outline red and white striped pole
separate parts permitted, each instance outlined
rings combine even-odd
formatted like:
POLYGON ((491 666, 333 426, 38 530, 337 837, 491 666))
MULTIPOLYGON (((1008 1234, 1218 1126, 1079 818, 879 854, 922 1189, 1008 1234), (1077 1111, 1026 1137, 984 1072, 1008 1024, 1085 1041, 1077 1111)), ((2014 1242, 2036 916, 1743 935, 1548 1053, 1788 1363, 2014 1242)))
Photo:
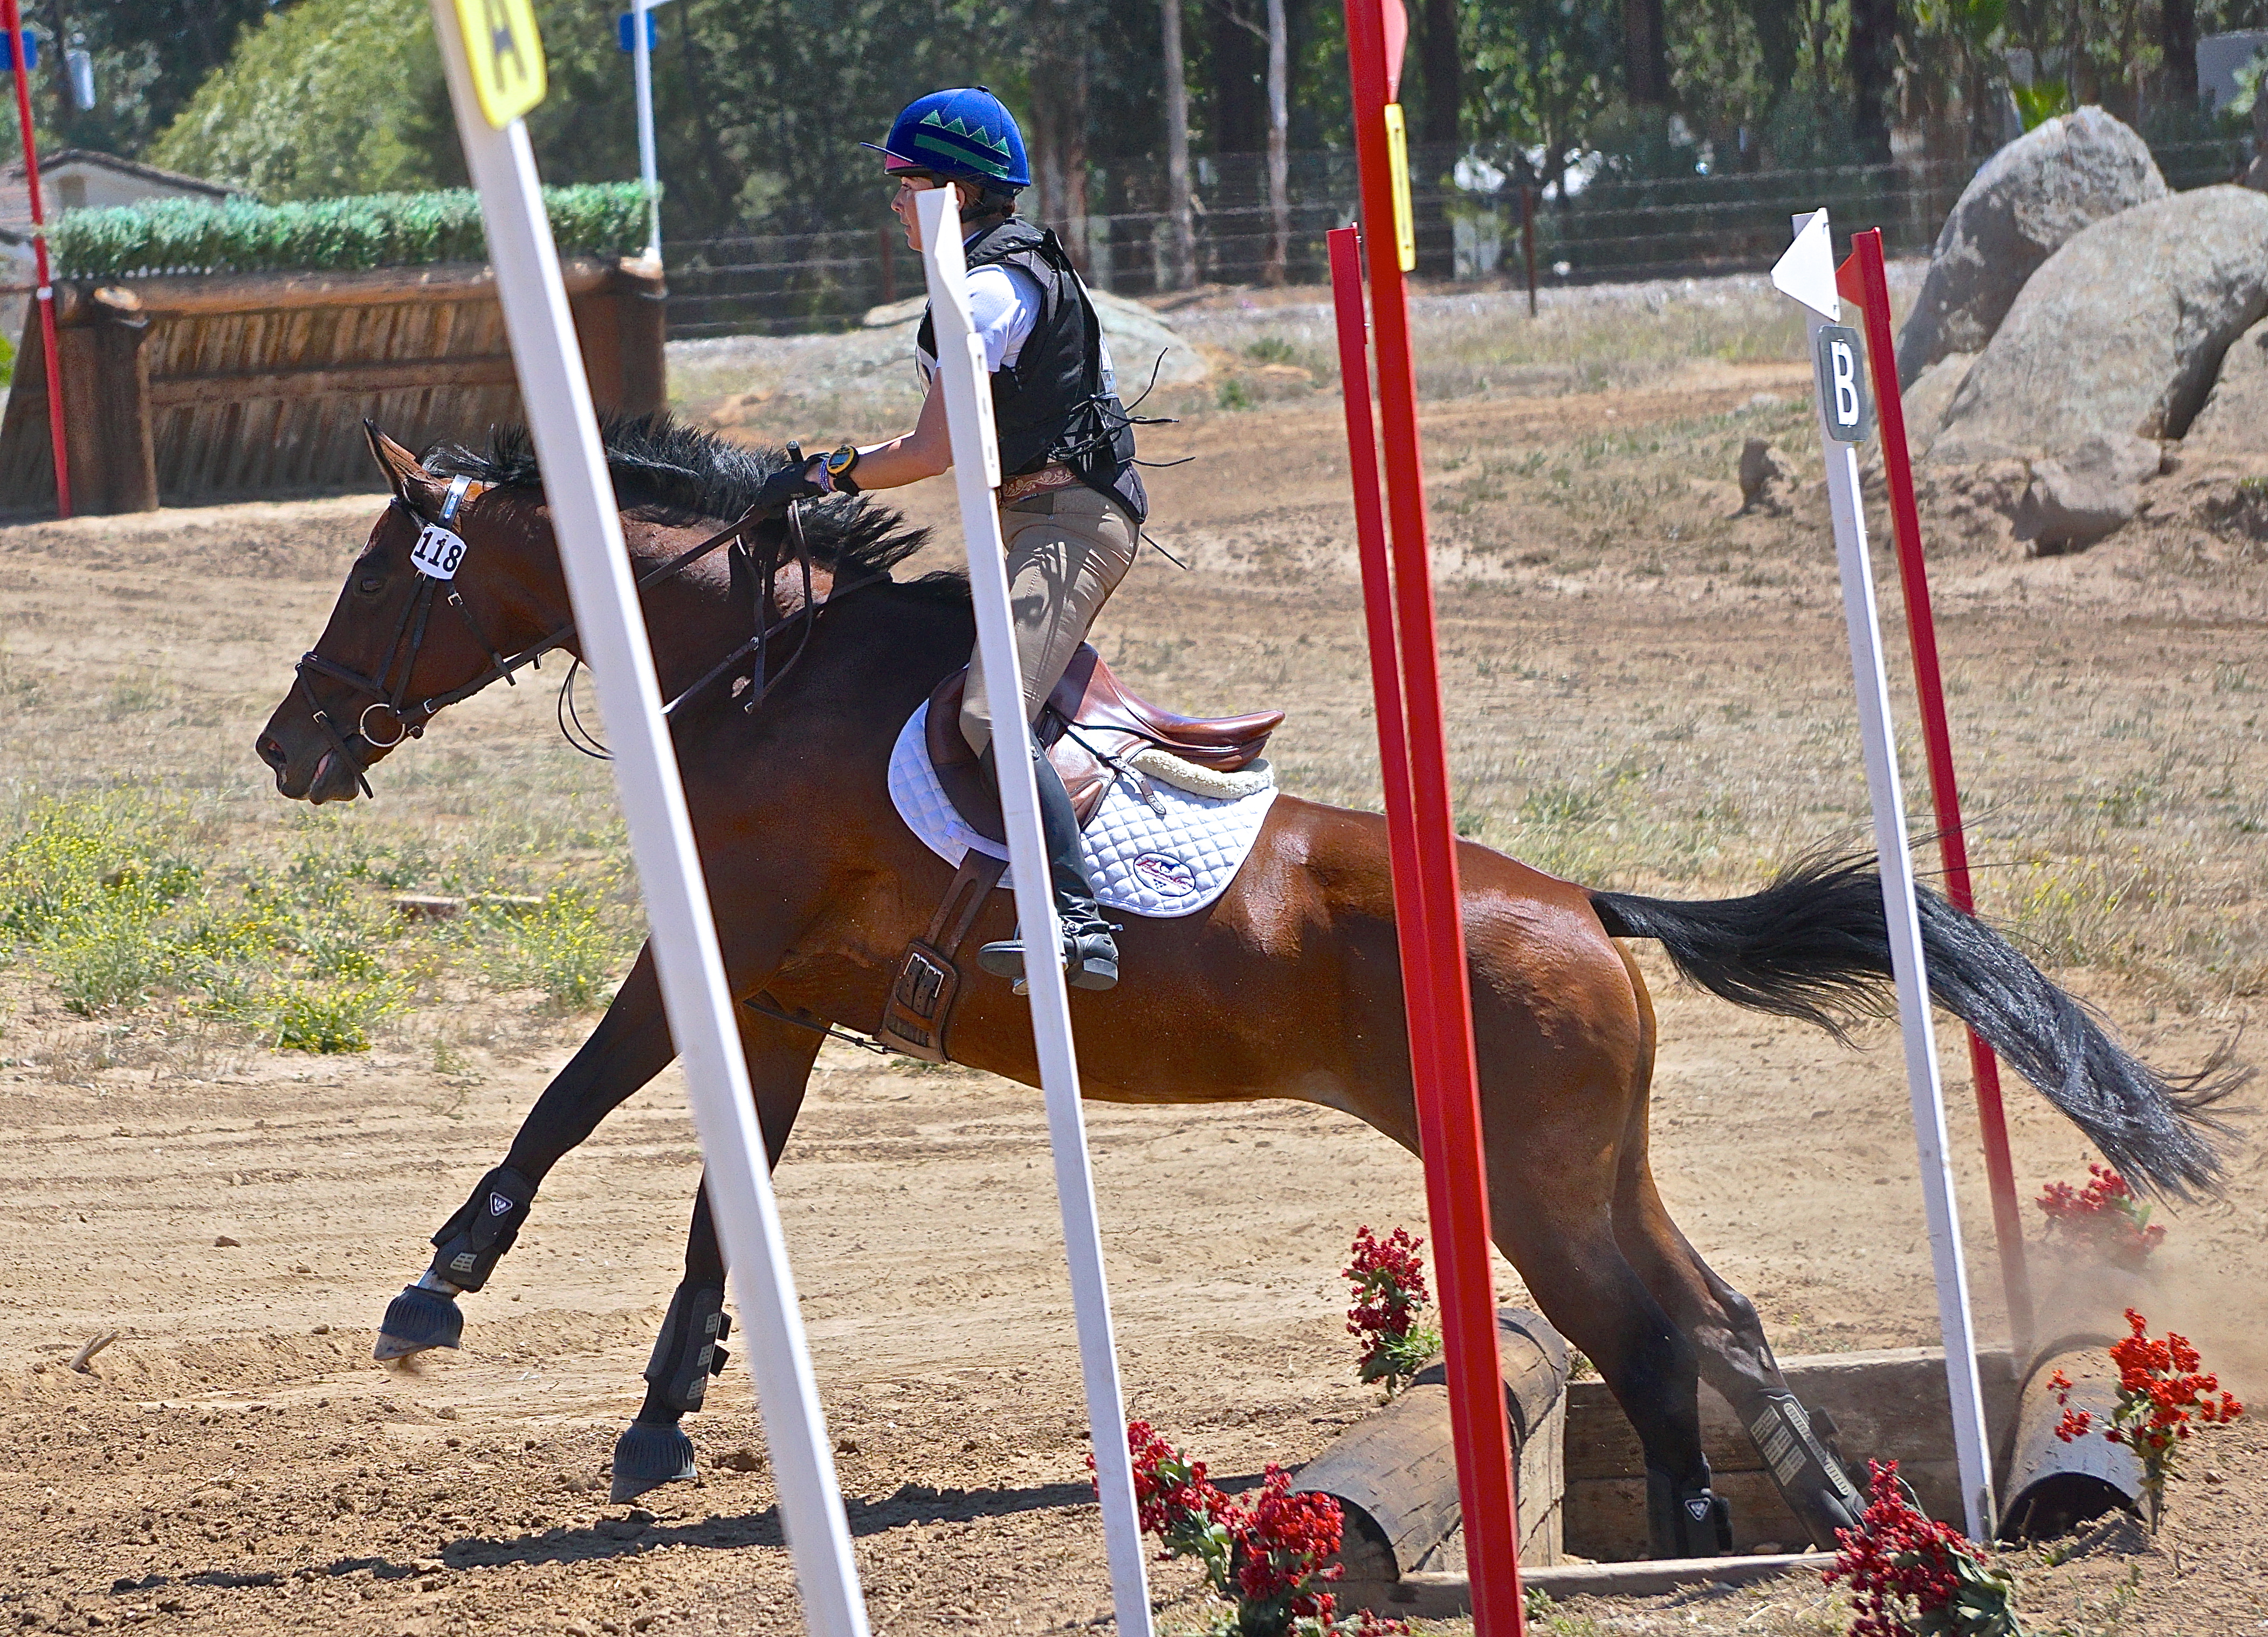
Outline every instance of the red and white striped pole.
MULTIPOLYGON (((1924 736, 1934 820, 1945 871, 1947 897, 1966 913, 1974 904, 1959 792, 1954 767, 1936 637, 1896 369, 1881 234, 1878 228, 1855 233, 1851 254, 1837 269, 1838 292, 1862 310, 1867 359, 1874 389, 1881 452, 1924 736)), ((2021 1348, 2032 1337, 2035 1316, 1996 1055, 1972 1028, 1967 1036, 2012 1339, 2021 1348)))
POLYGON ((60 361, 57 353, 54 299, 28 81, 27 48, 18 0, 0 0, 0 24, 6 31, 18 118, 33 230, 36 282, 35 297, 40 319, 44 356, 44 371, 58 514, 65 519, 72 516, 60 361))
POLYGON ((1417 1112, 1443 1322, 1447 1371, 1475 1622, 1478 1637, 1519 1637, 1525 1628, 1518 1567, 1518 1516, 1497 1331, 1486 1167, 1442 712, 1404 272, 1414 262, 1401 111, 1391 99, 1407 25, 1400 0, 1344 0, 1385 460, 1384 511, 1392 521, 1388 547, 1372 434, 1357 246, 1351 230, 1332 235, 1332 265, 1392 856, 1398 938, 1417 1112))

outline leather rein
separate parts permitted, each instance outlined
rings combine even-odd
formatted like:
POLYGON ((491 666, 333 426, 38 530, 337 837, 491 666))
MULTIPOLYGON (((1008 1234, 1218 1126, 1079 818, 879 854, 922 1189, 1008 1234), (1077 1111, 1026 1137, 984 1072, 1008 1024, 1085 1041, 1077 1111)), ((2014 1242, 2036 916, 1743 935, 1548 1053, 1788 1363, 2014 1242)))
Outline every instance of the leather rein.
MULTIPOLYGON (((571 641, 577 628, 571 620, 509 657, 491 645, 452 579, 438 579, 420 570, 417 590, 404 606, 376 675, 364 674, 310 648, 297 663, 294 681, 338 754, 353 771, 364 798, 375 799, 366 776, 370 763, 356 751, 357 741, 371 751, 388 751, 408 738, 418 738, 438 712, 501 679, 516 687, 516 675, 571 641), (461 686, 409 703, 408 697, 436 600, 454 609, 490 661, 485 671, 461 686), (311 672, 343 683, 371 697, 349 732, 327 710, 309 680, 311 672), (377 739, 390 720, 392 737, 377 739)), ((772 581, 783 564, 778 542, 766 542, 760 557, 747 538, 758 520, 752 509, 728 527, 650 570, 635 582, 639 594, 667 580, 724 547, 733 547, 733 586, 748 586, 754 600, 755 633, 662 707, 666 719, 754 654, 755 664, 745 689, 744 712, 752 714, 802 659, 821 609, 846 594, 890 578, 886 571, 831 587, 825 603, 814 601, 814 564, 797 502, 790 505, 785 533, 791 562, 800 564, 803 597, 796 612, 768 620, 776 605, 772 581), (777 674, 769 670, 772 638, 800 623, 806 638, 777 674)), ((438 523, 446 528, 474 485, 460 476, 450 483, 438 523)), ((399 494, 390 501, 423 526, 432 521, 399 494)), ((571 746, 604 759, 610 753, 578 743, 571 734, 571 746)))

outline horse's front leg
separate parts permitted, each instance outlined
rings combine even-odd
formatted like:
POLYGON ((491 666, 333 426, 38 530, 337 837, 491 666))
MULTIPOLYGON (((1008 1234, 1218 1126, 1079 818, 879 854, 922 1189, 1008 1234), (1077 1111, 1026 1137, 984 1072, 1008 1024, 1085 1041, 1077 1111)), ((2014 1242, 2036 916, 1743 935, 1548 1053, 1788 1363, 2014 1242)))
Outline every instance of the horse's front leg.
POLYGON ((462 1316, 455 1297, 482 1288, 525 1224, 540 1184, 557 1161, 587 1138, 606 1116, 666 1067, 674 1055, 650 946, 643 950, 596 1029, 546 1088, 526 1117, 502 1164, 484 1174, 464 1203, 431 1237, 436 1252, 429 1270, 389 1304, 373 1353, 378 1360, 399 1358, 435 1347, 457 1347, 461 1340, 462 1316))

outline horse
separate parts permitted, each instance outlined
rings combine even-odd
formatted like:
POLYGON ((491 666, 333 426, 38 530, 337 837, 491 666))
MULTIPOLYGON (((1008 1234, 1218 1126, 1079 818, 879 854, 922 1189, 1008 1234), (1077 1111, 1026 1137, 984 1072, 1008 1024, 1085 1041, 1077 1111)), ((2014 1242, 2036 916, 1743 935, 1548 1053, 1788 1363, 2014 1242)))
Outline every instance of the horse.
MULTIPOLYGON (((1789 1391, 1753 1304, 1705 1263, 1668 1214, 1648 1161, 1648 1105, 1658 1025, 1630 940, 1658 941, 1682 976, 1731 1003, 1828 1028, 1895 1010, 1881 884, 1870 860, 1810 853, 1752 895, 1680 902, 1586 888, 1468 841, 1459 847, 1493 1235, 1548 1319, 1594 1361, 1643 1445, 1653 1550, 1675 1558, 1729 1550, 1729 1516, 1702 1449, 1697 1390, 1705 1378, 1732 1404, 1812 1540, 1827 1545, 1864 1510, 1827 1423, 1789 1391)), ((870 496, 806 503, 795 520, 745 515, 782 455, 743 449, 662 417, 608 424, 604 441, 713 909, 769 1162, 777 1166, 827 1030, 875 1031, 898 962, 955 874, 893 811, 885 774, 901 725, 970 653, 974 623, 965 576, 895 576, 924 536, 870 496)), ((1178 918, 1131 918, 1122 934, 1129 982, 1071 998, 1086 1097, 1136 1104, 1305 1100, 1354 1116, 1413 1154, 1418 1147, 1384 817, 1307 800, 1279 794, 1236 879, 1206 911, 1178 918)), ((391 490, 320 637, 255 744, 284 797, 320 804, 368 794, 367 772, 459 700, 554 649, 580 657, 539 471, 524 431, 494 430, 482 451, 442 446, 420 460, 371 426, 371 446, 391 490), (412 565, 420 538, 442 521, 464 544, 449 580, 412 565)), ((2217 1185, 2212 1103, 2242 1081, 2218 1060, 2183 1078, 2146 1066, 1988 925, 1924 890, 1920 910, 1934 1001, 1977 1029, 2139 1186, 2176 1196, 2217 1185)), ((674 1058, 650 948, 640 953, 596 1029, 537 1099, 505 1155, 436 1235, 434 1267, 388 1307, 379 1357, 460 1343, 459 1295, 480 1288, 518 1232, 549 1169, 674 1058)), ((694 1471, 682 1420, 722 1360, 724 1265, 704 1197, 696 1191, 684 1270, 646 1373, 647 1397, 615 1450, 617 1501, 694 1471)), ((1037 1086, 1027 1005, 1004 981, 964 987, 949 1042, 954 1061, 1037 1086)), ((983 939, 1010 935, 1012 895, 988 893, 976 927, 983 939)))

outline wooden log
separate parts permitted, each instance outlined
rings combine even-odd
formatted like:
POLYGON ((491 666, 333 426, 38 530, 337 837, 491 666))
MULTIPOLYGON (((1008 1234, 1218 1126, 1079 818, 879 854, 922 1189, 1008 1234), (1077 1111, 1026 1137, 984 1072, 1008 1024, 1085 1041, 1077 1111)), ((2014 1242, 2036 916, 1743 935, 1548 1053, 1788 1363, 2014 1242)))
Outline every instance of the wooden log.
POLYGON ((619 338, 621 412, 631 416, 659 413, 668 408, 666 358, 666 317, 668 293, 660 262, 640 259, 622 262, 617 269, 615 316, 619 338))
MULTIPOLYGON (((1852 1471, 1863 1476, 1867 1459, 1896 1459, 1929 1515, 1959 1523, 1964 1515, 1952 1452, 1951 1427, 1941 1350, 1913 1348, 1783 1359, 1782 1371, 1798 1398, 1831 1421, 1852 1471)), ((1641 1449, 1619 1406, 1600 1381, 1572 1383, 1567 1396, 1565 1543, 1569 1552, 1602 1561, 1643 1557, 1648 1549, 1641 1449)), ((1766 1544, 1800 1550, 1808 1533, 1781 1498, 1748 1433, 1722 1397, 1705 1384, 1700 1395, 1703 1445, 1717 1490, 1732 1503, 1734 1551, 1748 1553, 1766 1544)), ((2016 1419, 2018 1377, 2014 1360, 2004 1349, 1981 1354, 1978 1370, 1997 1449, 2005 1450, 2016 1419)))
POLYGON ((2142 1493, 2142 1467, 2135 1454, 2101 1437, 2117 1397, 2117 1374, 2108 1355, 2110 1345, 2129 1333, 2123 1311, 2143 1302, 2147 1290, 2137 1275, 2106 1267, 2091 1267, 2063 1279, 2039 1305, 2036 1328, 2043 1339, 2024 1375, 2002 1495, 2002 1539, 2050 1539, 2114 1509, 2137 1508, 2142 1493), (2066 1443, 2054 1434, 2066 1407, 2092 1411, 2098 1430, 2066 1443), (2073 1383, 2067 1407, 2046 1383, 2058 1370, 2073 1383))
MULTIPOLYGON (((77 310, 98 288, 129 293, 151 318, 175 318, 233 313, 280 312, 312 308, 496 299, 493 270, 485 263, 439 263, 421 267, 316 272, 270 272, 143 277, 57 283, 57 323, 75 322, 77 310)), ((578 257, 562 262, 563 277, 570 298, 609 288, 616 276, 617 262, 609 258, 578 257)))
POLYGON ((313 370, 222 372, 168 376, 150 384, 151 404, 158 408, 244 402, 251 399, 354 396, 388 391, 515 385, 516 376, 510 354, 423 360, 383 360, 337 365, 313 370))
MULTIPOLYGON (((1421 1372, 1391 1404, 1348 1429, 1298 1477, 1300 1490, 1329 1494, 1341 1503, 1344 1530, 1339 1559, 1345 1576, 1336 1590, 1344 1606, 1386 1607, 1393 1586, 1413 1570, 1463 1567, 1456 1468, 1444 1368, 1438 1361, 1421 1372)), ((1559 1552, 1564 1392, 1569 1358, 1566 1344, 1538 1315, 1505 1309, 1498 1314, 1506 1401, 1517 1459, 1522 1561, 1555 1562, 1559 1552)))

